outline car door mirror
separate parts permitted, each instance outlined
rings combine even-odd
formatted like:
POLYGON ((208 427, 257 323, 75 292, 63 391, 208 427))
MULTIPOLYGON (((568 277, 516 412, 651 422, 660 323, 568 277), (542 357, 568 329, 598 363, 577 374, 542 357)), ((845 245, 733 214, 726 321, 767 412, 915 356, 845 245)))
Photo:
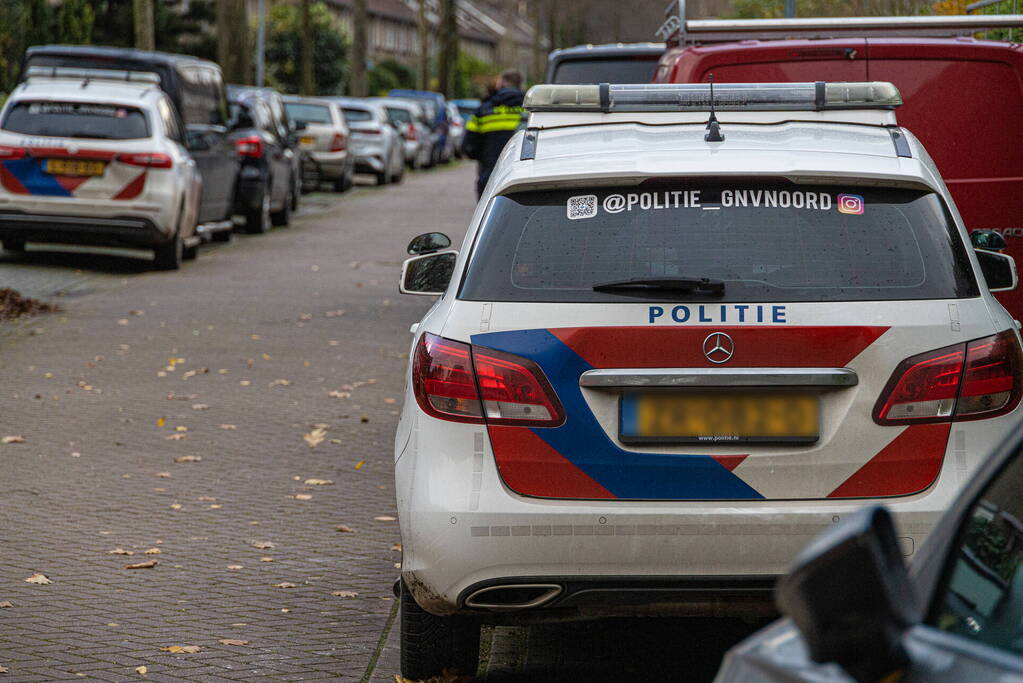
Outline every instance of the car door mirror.
POLYGON ((192 129, 187 129, 185 135, 185 148, 190 151, 203 151, 211 149, 211 145, 207 136, 204 131, 192 129))
POLYGON ((436 296, 443 295, 451 281, 458 253, 455 249, 411 257, 403 263, 399 291, 404 294, 431 295, 436 296))
POLYGON ((1009 255, 983 249, 977 249, 976 254, 989 289, 993 292, 1011 291, 1017 287, 1018 279, 1016 267, 1014 259, 1009 255))
POLYGON ((917 605, 890 514, 884 507, 874 506, 860 510, 820 535, 800 553, 789 573, 780 579, 776 591, 776 600, 781 611, 793 620, 803 636, 812 659, 819 663, 836 662, 857 681, 876 681, 903 666, 908 660, 902 645, 902 634, 916 621, 917 605))
POLYGON ((982 249, 992 251, 1001 251, 1007 248, 1007 244, 1003 235, 995 230, 983 229, 975 230, 970 233, 971 245, 977 249, 982 249))
POLYGON ((446 249, 451 246, 451 241, 449 237, 443 233, 439 232, 432 232, 419 235, 411 240, 407 248, 408 255, 421 255, 446 249))

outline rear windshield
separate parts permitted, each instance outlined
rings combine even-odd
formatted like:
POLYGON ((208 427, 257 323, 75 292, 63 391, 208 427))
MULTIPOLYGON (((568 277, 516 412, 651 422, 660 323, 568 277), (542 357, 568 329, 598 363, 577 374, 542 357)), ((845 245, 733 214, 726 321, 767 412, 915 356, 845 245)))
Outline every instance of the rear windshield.
POLYGON ((366 110, 350 108, 344 108, 344 113, 347 121, 351 122, 354 121, 368 121, 373 119, 372 114, 366 110))
POLYGON ((558 65, 552 79, 552 83, 561 84, 627 83, 648 83, 652 81, 660 57, 651 55, 640 57, 619 57, 604 59, 566 60, 558 65))
POLYGON ((644 299, 743 302, 861 301, 960 298, 979 295, 965 248, 940 199, 935 194, 908 190, 783 184, 723 185, 658 184, 594 190, 524 192, 495 198, 458 296, 465 300, 543 302, 621 302, 644 299), (637 278, 711 278, 725 282, 722 293, 653 289, 592 290, 595 285, 637 278))
POLYGON ((398 124, 411 123, 412 119, 410 112, 404 109, 391 107, 387 107, 387 111, 389 119, 392 123, 398 124))
POLYGON ((323 124, 332 124, 329 108, 325 106, 300 103, 285 103, 285 107, 290 117, 295 121, 299 122, 323 124))
POLYGON ((16 103, 8 110, 1 127, 10 132, 31 135, 61 137, 114 139, 121 140, 147 138, 151 135, 148 122, 142 111, 137 108, 102 104, 58 102, 34 102, 27 101, 16 103))

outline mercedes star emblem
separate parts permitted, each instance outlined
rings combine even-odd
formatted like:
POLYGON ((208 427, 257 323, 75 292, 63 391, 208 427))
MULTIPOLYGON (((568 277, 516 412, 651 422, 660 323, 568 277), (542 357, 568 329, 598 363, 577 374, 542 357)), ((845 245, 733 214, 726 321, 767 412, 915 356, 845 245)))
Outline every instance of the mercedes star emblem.
POLYGON ((703 343, 703 351, 707 359, 712 363, 719 364, 727 362, 733 356, 735 348, 732 338, 727 334, 720 332, 715 332, 706 337, 703 343))

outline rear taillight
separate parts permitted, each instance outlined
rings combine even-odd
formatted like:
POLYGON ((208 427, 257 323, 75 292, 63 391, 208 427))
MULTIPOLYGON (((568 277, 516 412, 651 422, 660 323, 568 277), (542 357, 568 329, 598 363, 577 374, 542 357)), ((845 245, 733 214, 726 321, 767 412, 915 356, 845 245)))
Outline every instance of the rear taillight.
POLYGON ((345 136, 340 133, 335 133, 332 139, 329 152, 337 152, 344 151, 346 148, 347 141, 345 136))
POLYGON ((408 125, 405 130, 405 136, 406 140, 411 141, 416 141, 418 138, 418 134, 415 126, 408 125))
POLYGON ((27 151, 22 147, 0 146, 0 161, 5 161, 21 159, 27 156, 27 151))
POLYGON ((994 417, 1011 411, 1019 404, 1023 355, 1013 331, 1006 331, 996 335, 940 349, 906 359, 897 367, 875 407, 874 418, 877 423, 887 425, 944 422, 994 417))
POLYGON ((449 421, 542 427, 554 427, 564 422, 564 412, 548 381, 535 363, 523 358, 442 338, 424 333, 417 346, 412 365, 413 388, 419 405, 428 415, 449 421))
POLYGON ((360 134, 367 135, 379 135, 383 132, 381 128, 361 128, 354 131, 360 134))
POLYGON ((260 158, 263 156, 263 141, 259 136, 251 135, 236 140, 235 144, 238 154, 245 157, 260 158))
POLYGON ((169 155, 158 153, 123 153, 117 155, 116 160, 121 163, 139 167, 169 169, 173 167, 173 161, 169 155))

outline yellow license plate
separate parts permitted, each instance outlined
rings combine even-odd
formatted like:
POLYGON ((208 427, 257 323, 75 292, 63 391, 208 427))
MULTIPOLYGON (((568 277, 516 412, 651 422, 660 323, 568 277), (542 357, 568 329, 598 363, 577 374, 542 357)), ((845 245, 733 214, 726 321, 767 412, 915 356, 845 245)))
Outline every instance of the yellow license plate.
POLYGON ((104 174, 106 163, 102 161, 67 159, 46 159, 45 169, 47 173, 58 175, 87 176, 100 176, 104 174))
POLYGON ((315 138, 306 136, 300 137, 300 144, 305 145, 311 145, 315 143, 315 138))
POLYGON ((620 437, 623 443, 815 443, 819 438, 819 399, 814 395, 791 393, 687 393, 625 393, 620 400, 620 437))

